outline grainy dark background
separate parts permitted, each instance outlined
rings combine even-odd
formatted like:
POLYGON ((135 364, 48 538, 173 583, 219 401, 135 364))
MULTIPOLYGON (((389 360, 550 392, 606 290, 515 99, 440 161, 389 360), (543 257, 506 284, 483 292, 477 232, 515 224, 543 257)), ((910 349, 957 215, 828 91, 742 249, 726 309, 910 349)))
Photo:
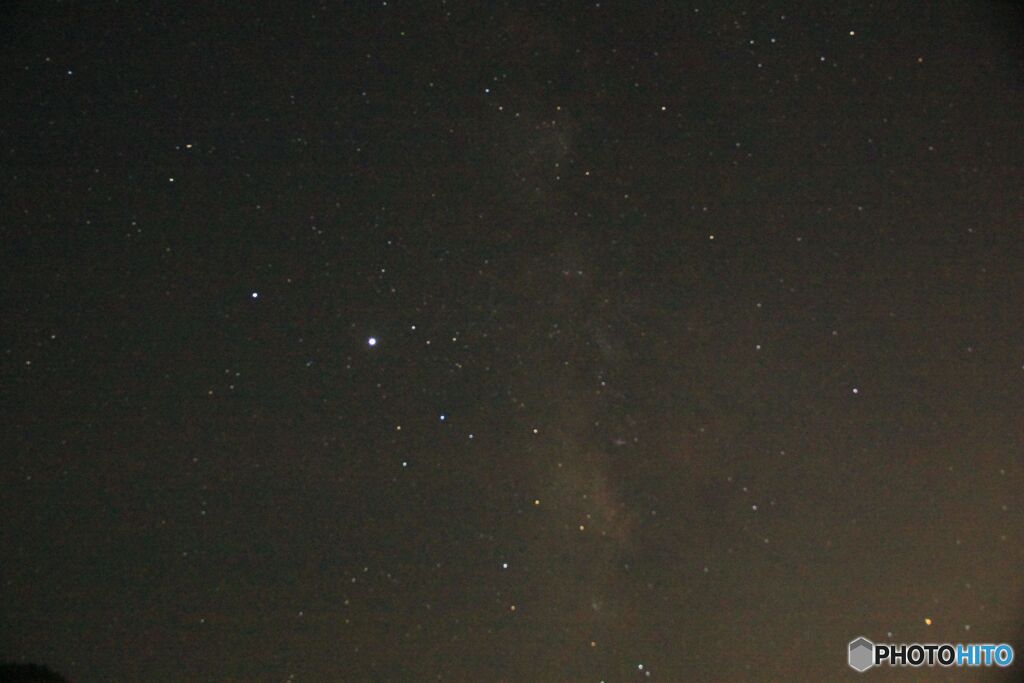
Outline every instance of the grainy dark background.
POLYGON ((42 662, 77 681, 421 681, 836 680, 847 675, 845 644, 859 634, 880 641, 1002 641, 1017 638, 1024 608, 1024 190, 1024 25, 1017 3, 975 2, 252 3, 11 2, 0 13, 0 376, 2 479, 0 490, 0 659, 42 662))

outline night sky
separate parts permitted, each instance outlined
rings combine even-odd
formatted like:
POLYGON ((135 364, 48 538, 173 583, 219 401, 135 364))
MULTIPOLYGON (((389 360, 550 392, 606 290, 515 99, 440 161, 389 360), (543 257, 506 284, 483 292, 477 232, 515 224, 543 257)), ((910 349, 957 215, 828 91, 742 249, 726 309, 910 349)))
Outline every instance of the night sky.
MULTIPOLYGON (((364 3, 13 2, 0 9, 0 407, 0 660, 43 663, 75 681, 705 681, 846 679, 846 643, 860 635, 882 642, 1021 642, 1024 589, 1024 11, 996 2, 415 3, 390 0, 364 3)), ((986 672, 904 670, 863 674, 877 679, 971 680, 986 672)))

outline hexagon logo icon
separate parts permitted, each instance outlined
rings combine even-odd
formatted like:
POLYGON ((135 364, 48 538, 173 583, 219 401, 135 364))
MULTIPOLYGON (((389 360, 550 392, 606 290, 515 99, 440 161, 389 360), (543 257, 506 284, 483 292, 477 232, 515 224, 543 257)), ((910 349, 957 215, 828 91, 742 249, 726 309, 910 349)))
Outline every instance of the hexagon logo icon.
POLYGON ((859 672, 863 672, 874 666, 874 644, 870 641, 863 637, 858 637, 849 643, 848 650, 848 663, 850 667, 859 672))

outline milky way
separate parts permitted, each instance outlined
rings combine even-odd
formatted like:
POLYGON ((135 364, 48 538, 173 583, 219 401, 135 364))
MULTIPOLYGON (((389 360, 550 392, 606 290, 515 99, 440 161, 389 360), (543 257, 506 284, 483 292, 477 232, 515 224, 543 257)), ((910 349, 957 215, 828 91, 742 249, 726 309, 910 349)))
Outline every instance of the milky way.
MULTIPOLYGON (((360 3, 7 3, 0 84, 0 266, 3 483, 0 487, 0 660, 44 664, 75 681, 833 681, 849 675, 848 642, 1014 642, 1020 646, 1024 552, 1022 441, 1024 353, 1022 16, 1009 3, 817 2, 505 4, 379 1, 360 3)), ((923 672, 878 670, 867 675, 895 680, 923 672)), ((928 671, 952 679, 1001 672, 928 671)))

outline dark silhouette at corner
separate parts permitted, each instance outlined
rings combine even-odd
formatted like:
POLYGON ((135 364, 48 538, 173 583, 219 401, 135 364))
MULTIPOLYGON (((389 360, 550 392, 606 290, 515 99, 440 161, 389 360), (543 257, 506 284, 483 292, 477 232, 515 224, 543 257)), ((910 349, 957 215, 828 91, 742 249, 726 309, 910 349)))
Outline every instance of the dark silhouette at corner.
POLYGON ((44 666, 31 664, 0 663, 0 683, 70 683, 68 680, 44 666))

